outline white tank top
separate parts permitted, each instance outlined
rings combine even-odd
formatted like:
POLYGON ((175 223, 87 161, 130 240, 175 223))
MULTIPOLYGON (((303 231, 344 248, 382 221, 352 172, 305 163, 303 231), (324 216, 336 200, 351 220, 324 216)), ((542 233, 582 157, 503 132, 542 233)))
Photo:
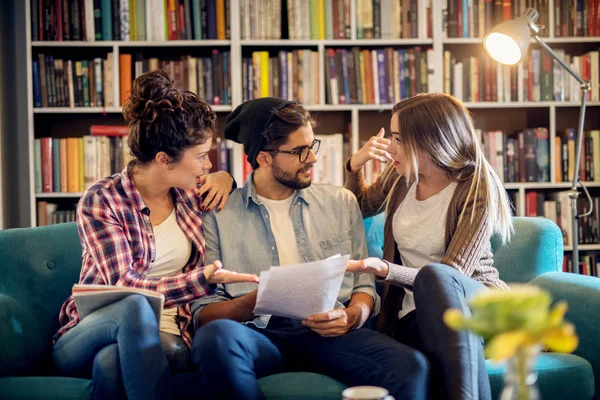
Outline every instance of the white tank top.
MULTIPOLYGON (((440 192, 422 201, 416 200, 416 184, 413 184, 395 213, 392 222, 394 238, 402 258, 403 266, 419 269, 431 263, 440 263, 445 253, 445 227, 448 208, 456 187, 458 183, 452 182, 440 192)), ((402 307, 398 314, 398 318, 400 319, 415 309, 414 296, 411 290, 406 289, 402 307)))
MULTIPOLYGON (((173 210, 167 219, 158 225, 153 226, 156 252, 156 258, 147 276, 149 278, 159 278, 180 273, 187 263, 190 257, 192 248, 192 243, 182 230, 178 224, 175 209, 173 210)), ((163 309, 160 324, 160 330, 171 334, 180 335, 180 331, 176 321, 177 307, 167 309, 163 309)))

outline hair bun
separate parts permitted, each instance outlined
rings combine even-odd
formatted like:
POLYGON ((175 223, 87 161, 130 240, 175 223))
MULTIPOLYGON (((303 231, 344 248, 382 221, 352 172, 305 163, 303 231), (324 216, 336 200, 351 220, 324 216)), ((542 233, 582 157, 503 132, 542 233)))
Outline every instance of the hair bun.
POLYGON ((139 120, 150 123, 154 121, 160 112, 181 112, 182 97, 179 91, 175 88, 175 84, 172 78, 164 71, 157 70, 143 74, 134 80, 132 90, 123 107, 123 113, 126 123, 131 124, 139 120))

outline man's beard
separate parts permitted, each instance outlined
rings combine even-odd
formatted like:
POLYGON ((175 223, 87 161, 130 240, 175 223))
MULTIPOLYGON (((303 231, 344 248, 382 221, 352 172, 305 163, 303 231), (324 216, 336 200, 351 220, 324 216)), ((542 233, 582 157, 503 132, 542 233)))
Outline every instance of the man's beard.
POLYGON ((312 182, 310 177, 305 180, 299 177, 300 171, 308 169, 312 167, 312 163, 303 168, 299 170, 294 174, 286 172, 281 169, 276 162, 273 162, 271 167, 272 169, 274 179, 281 184, 288 187, 295 189, 302 189, 306 188, 310 186, 312 182))

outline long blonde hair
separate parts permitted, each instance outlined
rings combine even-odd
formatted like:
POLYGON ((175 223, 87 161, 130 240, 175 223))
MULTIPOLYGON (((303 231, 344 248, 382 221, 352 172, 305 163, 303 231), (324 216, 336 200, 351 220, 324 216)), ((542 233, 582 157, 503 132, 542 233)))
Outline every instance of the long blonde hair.
MULTIPOLYGON (((454 97, 440 93, 417 94, 394 105, 393 112, 398 118, 401 145, 406 156, 405 177, 408 184, 418 182, 419 177, 417 149, 424 152, 435 166, 448 174, 449 178, 454 181, 463 181, 471 179, 471 184, 464 205, 473 200, 473 211, 470 217, 472 222, 479 201, 485 201, 489 223, 495 233, 499 235, 505 245, 510 239, 513 228, 510 202, 499 178, 483 154, 477 138, 470 113, 462 103, 454 97)), ((464 206, 458 221, 464 217, 466 208, 464 206)), ((394 184, 390 193, 395 191, 400 178, 394 184)))

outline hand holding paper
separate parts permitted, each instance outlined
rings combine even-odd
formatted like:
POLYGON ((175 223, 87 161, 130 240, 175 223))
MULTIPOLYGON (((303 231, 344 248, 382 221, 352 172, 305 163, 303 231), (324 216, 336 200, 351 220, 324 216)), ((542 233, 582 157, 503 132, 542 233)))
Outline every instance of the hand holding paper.
POLYGON ((342 283, 349 255, 341 257, 336 257, 325 260, 302 264, 273 267, 268 271, 263 271, 260 275, 260 282, 257 295, 257 301, 253 313, 257 315, 274 315, 298 319, 305 319, 311 315, 326 312, 333 309, 342 283))

